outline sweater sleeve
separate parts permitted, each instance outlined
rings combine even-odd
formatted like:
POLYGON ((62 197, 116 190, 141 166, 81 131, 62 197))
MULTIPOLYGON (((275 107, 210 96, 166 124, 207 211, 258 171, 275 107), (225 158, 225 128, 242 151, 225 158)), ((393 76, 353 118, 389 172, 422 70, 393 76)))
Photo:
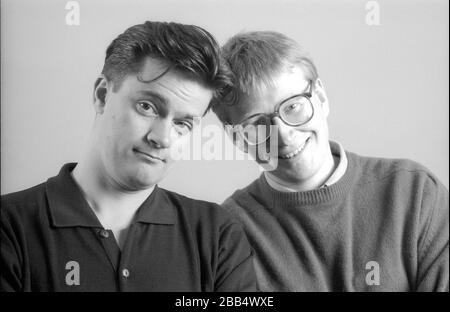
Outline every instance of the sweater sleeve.
POLYGON ((242 227, 237 223, 231 223, 223 229, 220 237, 220 241, 217 278, 214 291, 219 292, 242 291, 256 291, 256 279, 253 264, 253 254, 242 227))
POLYGON ((449 194, 445 187, 437 180, 432 180, 426 188, 423 199, 422 206, 423 215, 422 220, 422 233, 418 243, 418 266, 416 291, 449 291, 449 194))

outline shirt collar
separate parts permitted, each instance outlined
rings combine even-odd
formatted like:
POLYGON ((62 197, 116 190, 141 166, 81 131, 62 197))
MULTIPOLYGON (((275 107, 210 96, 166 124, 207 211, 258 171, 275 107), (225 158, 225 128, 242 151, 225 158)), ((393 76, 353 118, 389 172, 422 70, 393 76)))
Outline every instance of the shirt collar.
POLYGON ((331 152, 333 156, 338 162, 338 164, 336 168, 332 174, 328 179, 323 185, 322 187, 327 187, 339 181, 340 178, 345 174, 348 164, 348 160, 345 151, 343 147, 340 143, 336 142, 330 141, 330 146, 331 152))
MULTIPOLYGON (((51 219, 54 226, 59 227, 72 227, 76 226, 104 228, 85 199, 79 187, 73 178, 70 173, 75 167, 77 163, 70 163, 64 165, 57 176, 48 179, 46 189, 51 219)), ((137 210, 134 222, 139 222, 161 224, 175 224, 175 211, 168 198, 165 191, 156 186, 151 194, 137 210)))
MULTIPOLYGON (((332 155, 338 163, 337 166, 331 175, 327 180, 321 187, 327 187, 339 181, 340 178, 345 174, 348 164, 347 156, 343 147, 339 142, 330 141, 330 147, 332 155)), ((264 176, 269 186, 278 191, 285 192, 299 192, 292 188, 282 185, 270 178, 270 176, 264 173, 264 176)))

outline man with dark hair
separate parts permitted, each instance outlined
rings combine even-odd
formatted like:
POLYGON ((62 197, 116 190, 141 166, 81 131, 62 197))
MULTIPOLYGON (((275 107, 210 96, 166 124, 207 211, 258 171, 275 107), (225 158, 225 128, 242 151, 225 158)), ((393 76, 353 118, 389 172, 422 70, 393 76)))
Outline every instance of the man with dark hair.
POLYGON ((362 157, 344 150, 341 144, 329 140, 327 117, 329 113, 329 102, 322 82, 310 57, 295 41, 280 33, 260 31, 239 34, 230 39, 223 47, 223 56, 234 74, 233 88, 212 108, 223 123, 235 129, 233 137, 236 145, 251 153, 256 153, 255 158, 260 163, 277 163, 264 167, 276 169, 264 173, 246 188, 237 191, 222 204, 241 220, 255 254, 254 259, 259 288, 264 291, 449 291, 449 200, 448 191, 429 170, 415 162, 409 160, 362 157), (274 136, 277 140, 276 150, 269 159, 258 158, 258 149, 267 148, 274 136))
POLYGON ((102 73, 95 83, 94 96, 95 121, 85 154, 81 161, 64 165, 58 175, 30 189, 2 196, 1 203, 1 267, 0 288, 4 291, 251 291, 256 289, 251 250, 240 225, 217 205, 184 197, 156 186, 172 163, 171 152, 187 141, 196 120, 206 113, 212 101, 229 82, 220 60, 218 46, 210 34, 199 27, 172 23, 147 22, 131 27, 116 38, 108 48, 102 73))

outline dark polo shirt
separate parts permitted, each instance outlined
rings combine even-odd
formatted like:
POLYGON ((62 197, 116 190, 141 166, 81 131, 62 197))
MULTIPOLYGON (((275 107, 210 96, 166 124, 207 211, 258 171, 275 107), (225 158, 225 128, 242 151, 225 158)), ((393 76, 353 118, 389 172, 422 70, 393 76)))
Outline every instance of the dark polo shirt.
POLYGON ((2 196, 1 201, 1 291, 256 291, 251 249, 240 225, 216 204, 191 199, 157 187, 140 207, 129 229, 123 251, 119 249, 112 231, 104 229, 86 201, 70 173, 76 164, 65 164, 57 176, 50 178, 46 182, 26 190, 2 196))

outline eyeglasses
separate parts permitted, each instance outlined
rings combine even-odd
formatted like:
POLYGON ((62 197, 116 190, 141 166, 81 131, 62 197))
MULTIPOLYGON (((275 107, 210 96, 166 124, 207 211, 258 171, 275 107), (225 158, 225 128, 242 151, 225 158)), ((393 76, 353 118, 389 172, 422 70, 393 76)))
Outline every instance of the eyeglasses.
POLYGON ((314 114, 314 108, 311 102, 313 84, 310 80, 308 86, 308 91, 304 93, 292 96, 278 104, 273 114, 269 114, 259 113, 246 118, 234 126, 240 134, 249 145, 257 145, 266 142, 270 137, 272 130, 272 121, 274 117, 279 117, 286 125, 297 127, 305 124, 313 118, 314 114))

